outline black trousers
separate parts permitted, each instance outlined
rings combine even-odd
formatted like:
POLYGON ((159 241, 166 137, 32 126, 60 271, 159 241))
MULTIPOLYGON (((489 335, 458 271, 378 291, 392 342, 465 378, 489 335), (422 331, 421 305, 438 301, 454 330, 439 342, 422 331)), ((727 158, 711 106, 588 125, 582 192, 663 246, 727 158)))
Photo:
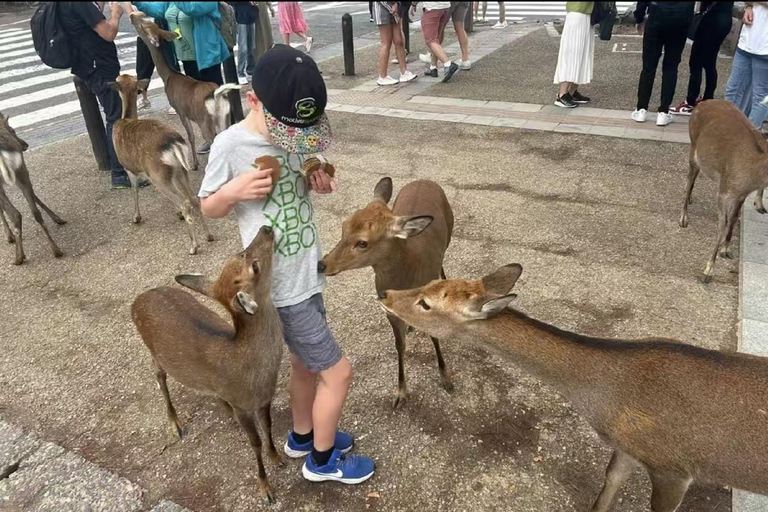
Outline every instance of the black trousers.
POLYGON ((658 64, 663 51, 661 99, 658 112, 668 112, 673 99, 678 77, 678 68, 685 45, 690 17, 660 18, 652 15, 647 19, 643 40, 643 51, 642 55, 643 67, 639 79, 637 109, 648 109, 658 64))
POLYGON ((712 99, 717 85, 718 76, 716 67, 718 53, 721 45, 731 30, 732 18, 730 13, 710 12, 702 20, 697 31, 697 35, 693 44, 689 63, 690 73, 687 96, 687 103, 691 105, 695 104, 701 88, 702 72, 706 72, 706 82, 703 96, 703 100, 712 99))
POLYGON ((199 70, 196 61, 183 61, 184 69, 186 75, 197 80, 216 83, 218 85, 223 85, 222 73, 220 64, 199 70))
MULTIPOLYGON (((137 38, 136 67, 137 79, 150 79, 155 69, 154 63, 149 49, 141 38, 137 38)), ((162 43, 161 49, 171 67, 180 73, 180 70, 173 47, 173 43, 162 43)))
POLYGON ((123 176, 127 176, 125 171, 117 158, 113 143, 112 136, 113 126, 114 122, 121 118, 122 112, 122 103, 118 92, 110 87, 108 84, 116 79, 117 75, 109 77, 95 70, 86 76, 80 76, 88 90, 97 96, 98 101, 104 112, 106 120, 106 133, 111 172, 113 179, 123 176))

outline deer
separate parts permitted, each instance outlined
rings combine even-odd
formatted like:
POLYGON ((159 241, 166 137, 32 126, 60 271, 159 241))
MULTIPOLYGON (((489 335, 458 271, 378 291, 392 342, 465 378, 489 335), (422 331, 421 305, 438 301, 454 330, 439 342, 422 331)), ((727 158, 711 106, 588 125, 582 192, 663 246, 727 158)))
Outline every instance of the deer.
POLYGON ((5 192, 4 186, 13 185, 18 188, 27 202, 35 220, 40 226, 47 239, 48 243, 55 258, 60 258, 63 254, 47 229, 38 206, 46 212, 53 222, 60 226, 67 223, 53 212, 36 194, 33 188, 23 154, 29 147, 26 141, 20 138, 10 124, 10 118, 0 113, 0 216, 8 244, 15 244, 15 265, 22 265, 26 260, 22 240, 22 216, 10 201, 5 192), (7 215, 13 227, 9 226, 7 215))
POLYGON ((175 109, 186 132, 190 148, 194 171, 199 168, 195 145, 194 122, 200 129, 203 137, 210 145, 218 133, 230 126, 230 105, 225 93, 232 90, 240 90, 240 84, 225 84, 219 87, 216 83, 198 81, 180 73, 170 66, 160 48, 160 44, 167 44, 180 36, 176 33, 163 30, 139 11, 130 12, 130 21, 149 50, 158 73, 162 79, 169 104, 175 109))
POLYGON ((134 194, 135 213, 133 221, 136 225, 142 221, 139 205, 139 177, 144 174, 160 192, 173 202, 180 212, 180 216, 184 219, 191 242, 188 254, 193 255, 197 253, 199 246, 195 232, 193 212, 198 216, 208 241, 214 240, 208 229, 205 219, 200 210, 199 200, 194 193, 189 182, 188 172, 190 165, 185 154, 186 145, 181 135, 171 127, 155 119, 138 119, 136 102, 140 91, 146 91, 150 81, 146 79, 138 80, 135 76, 123 74, 109 85, 120 94, 122 105, 122 117, 114 123, 112 137, 116 155, 121 164, 129 173, 134 194))
MULTIPOLYGON (((389 289, 407 289, 420 286, 438 278, 445 278, 443 260, 451 239, 454 222, 453 212, 443 190, 437 183, 427 180, 419 180, 406 184, 398 194, 391 210, 388 206, 392 196, 393 187, 392 178, 386 177, 378 182, 374 189, 374 198, 366 207, 355 212, 343 222, 341 239, 330 253, 326 254, 318 264, 318 271, 328 276, 332 276, 346 270, 372 267, 375 275, 375 285, 377 292, 389 289)), ((393 409, 402 407, 407 395, 404 362, 407 324, 390 313, 387 317, 393 331, 398 358, 398 388, 393 401, 393 409)), ((443 388, 450 393, 454 388, 445 365, 438 338, 432 337, 443 388)))
POLYGON ((733 230, 743 202, 750 193, 758 191, 755 203, 757 210, 763 214, 762 189, 768 186, 768 145, 763 134, 752 125, 744 114, 730 102, 722 100, 708 100, 696 106, 690 120, 689 127, 690 140, 689 169, 679 225, 682 229, 688 226, 688 209, 694 184, 700 171, 718 183, 718 232, 713 249, 701 279, 705 284, 711 281, 717 256, 731 258, 730 244, 733 230))
POLYGON ((151 289, 139 295, 131 306, 132 319, 153 360, 157 383, 165 402, 167 418, 178 442, 183 437, 182 428, 169 394, 167 374, 185 386, 204 394, 215 396, 227 412, 231 413, 244 431, 256 456, 258 467, 257 482, 268 503, 274 503, 274 498, 268 482, 261 452, 262 443, 256 425, 257 418, 267 439, 267 454, 276 465, 283 466, 272 439, 271 424, 271 404, 275 391, 282 353, 283 339, 281 322, 270 296, 274 234, 271 227, 264 225, 246 249, 226 262, 215 282, 199 274, 182 274, 175 277, 176 282, 221 304, 231 316, 232 324, 201 303, 187 291, 174 287, 165 286, 151 289))
POLYGON ((620 488, 638 466, 645 467, 652 483, 651 508, 652 512, 675 512, 692 481, 726 485, 761 494, 768 494, 768 358, 709 350, 666 339, 626 340, 589 337, 555 327, 508 307, 516 295, 511 291, 524 269, 518 264, 506 265, 480 279, 437 280, 413 290, 386 290, 378 296, 384 310, 420 330, 442 339, 465 340, 491 349, 560 392, 613 450, 602 488, 590 511, 607 512, 620 488))

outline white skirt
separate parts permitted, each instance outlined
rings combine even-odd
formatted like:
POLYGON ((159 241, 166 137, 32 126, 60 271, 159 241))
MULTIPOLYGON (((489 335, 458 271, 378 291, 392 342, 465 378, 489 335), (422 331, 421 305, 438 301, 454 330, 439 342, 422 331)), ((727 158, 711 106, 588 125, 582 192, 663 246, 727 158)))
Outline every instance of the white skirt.
POLYGON ((574 12, 568 12, 566 16, 560 43, 557 66, 554 77, 554 83, 571 82, 578 84, 587 84, 591 82, 593 70, 594 50, 594 31, 590 23, 591 15, 574 12))

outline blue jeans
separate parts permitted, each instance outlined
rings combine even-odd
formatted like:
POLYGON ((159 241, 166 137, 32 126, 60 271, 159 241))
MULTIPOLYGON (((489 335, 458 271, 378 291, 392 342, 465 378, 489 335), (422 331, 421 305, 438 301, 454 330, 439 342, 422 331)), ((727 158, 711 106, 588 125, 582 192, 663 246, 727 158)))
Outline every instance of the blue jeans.
POLYGON ((752 124, 759 129, 768 116, 768 108, 760 103, 768 94, 768 56, 757 55, 749 53, 737 48, 733 59, 731 75, 727 83, 725 93, 725 99, 735 104, 749 119, 752 124))
POLYGON ((237 44, 238 48, 237 55, 238 60, 237 69, 238 76, 252 75, 255 67, 255 61, 253 52, 255 44, 255 24, 238 24, 237 29, 237 44))

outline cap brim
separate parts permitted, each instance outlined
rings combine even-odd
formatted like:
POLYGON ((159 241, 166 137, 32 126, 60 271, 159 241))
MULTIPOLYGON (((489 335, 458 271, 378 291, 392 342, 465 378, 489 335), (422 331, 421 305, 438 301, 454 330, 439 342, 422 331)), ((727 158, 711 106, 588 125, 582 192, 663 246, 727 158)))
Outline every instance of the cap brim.
POLYGON ((264 108, 264 113, 268 130, 273 144, 289 153, 298 154, 311 154, 323 152, 330 146, 332 139, 330 123, 324 112, 313 126, 302 128, 293 127, 281 122, 264 108))

